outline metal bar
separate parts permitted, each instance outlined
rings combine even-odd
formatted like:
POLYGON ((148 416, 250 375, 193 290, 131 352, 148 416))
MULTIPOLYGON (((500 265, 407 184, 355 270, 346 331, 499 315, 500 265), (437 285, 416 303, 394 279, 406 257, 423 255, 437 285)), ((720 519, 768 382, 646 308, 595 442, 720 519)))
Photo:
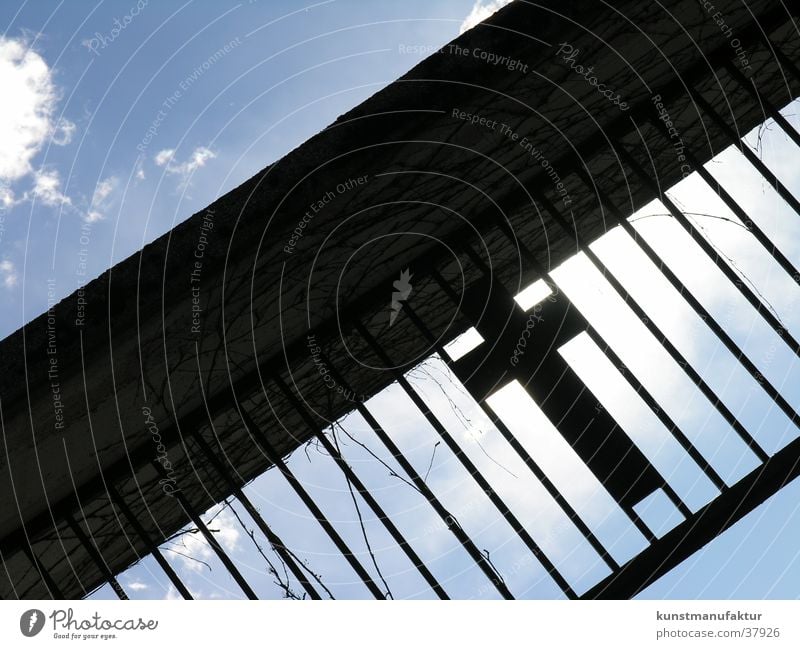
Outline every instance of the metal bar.
POLYGON ((320 595, 308 580, 305 574, 288 552, 286 546, 272 529, 268 525, 256 508, 230 475, 225 469, 222 463, 196 429, 191 432, 196 442, 206 457, 214 467, 218 474, 225 480, 232 492, 243 505, 260 530, 265 536, 270 544, 301 584, 311 598, 315 600, 321 599, 320 595))
MULTIPOLYGON (((211 548, 223 564, 248 599, 257 600, 258 597, 233 562, 227 555, 217 540, 202 520, 200 516, 180 490, 176 490, 170 494, 181 506, 184 511, 194 524, 206 540, 211 548)), ((160 475, 166 477, 166 474, 161 465, 157 461, 153 461, 152 464, 160 475)))
POLYGON ((23 544, 22 549, 25 554, 39 574, 45 584, 52 599, 64 600, 65 598, 62 592, 50 575, 49 572, 40 561, 31 547, 27 545, 23 544))
POLYGON ((371 593, 377 599, 386 599, 385 595, 373 580, 344 541, 291 471, 269 441, 265 433, 259 428, 246 411, 242 404, 238 404, 241 418, 246 427, 269 460, 281 473, 298 496, 312 513, 314 517, 371 593))
POLYGON ((672 487, 665 480, 664 486, 662 486, 662 490, 686 521, 691 518, 693 514, 686 504, 682 500, 672 487))
MULTIPOLYGON (((743 31, 737 34, 744 43, 758 35, 765 35, 786 19, 786 9, 776 2, 774 7, 758 14, 758 21, 754 20, 748 27, 742 27, 743 31)), ((91 489, 84 485, 79 486, 79 493, 97 495, 102 490, 102 480, 91 479, 91 489)), ((708 55, 712 63, 724 56, 730 57, 730 47, 725 43, 708 55)), ((27 529, 34 529, 36 536, 48 527, 49 521, 37 515, 33 520, 35 526, 27 529)), ((2 541, 4 550, 12 542, 18 543, 23 535, 18 527, 13 533, 6 536, 2 541)), ((708 64, 704 59, 700 65, 692 65, 690 70, 691 76, 708 75, 708 64)), ((598 142, 598 137, 592 137, 586 143, 580 142, 580 153, 585 154, 589 146, 596 146, 598 142)), ((669 80, 668 85, 674 93, 674 88, 681 79, 669 80)), ((616 130, 620 129, 621 116, 613 120, 613 125, 616 130)), ((141 454, 133 464, 135 468, 141 466, 141 454)), ((605 137, 607 129, 599 129, 599 136, 605 137)), ((777 53, 784 61, 784 56, 778 48, 777 53)), ((796 75, 796 67, 792 66, 792 70, 796 75)), ((621 128, 628 128, 624 123, 621 128)), ((560 167, 557 161, 556 168, 560 167)))
MULTIPOLYGON (((622 511, 631 519, 635 526, 648 542, 652 543, 657 539, 652 530, 646 524, 632 506, 628 503, 617 502, 622 511)), ((493 282, 498 282, 498 284, 503 285, 494 275, 491 270, 483 261, 479 255, 474 251, 470 245, 463 245, 462 249, 467 255, 475 266, 481 270, 485 277, 491 278, 493 282)), ((558 429, 558 422, 553 421, 553 425, 558 429)), ((664 482, 662 481, 662 486, 669 486, 664 482)))
POLYGON ((434 429, 476 483, 484 492, 495 507, 529 549, 568 596, 575 593, 560 573, 497 493, 469 459, 435 415, 430 411, 402 373, 394 369, 395 365, 386 352, 358 319, 352 322, 363 338, 393 374, 395 379, 420 412, 434 429))
POLYGON ((583 599, 615 599, 632 598, 732 526, 800 475, 800 437, 779 451, 766 462, 741 479, 725 493, 713 500, 688 520, 680 524, 628 562, 617 572, 602 580, 583 595, 583 599))
POLYGON ((756 31, 756 37, 761 39, 770 51, 770 53, 775 55, 781 66, 787 68, 798 83, 800 83, 800 70, 790 58, 776 45, 772 42, 768 36, 769 31, 765 31, 763 28, 756 31))
MULTIPOLYGON (((794 265, 778 248, 775 244, 748 215, 745 211, 721 185, 692 152, 689 147, 685 145, 684 154, 692 167, 704 181, 720 198, 726 205, 740 220, 744 226, 781 267, 796 283, 800 284, 800 273, 794 265)), ((665 138, 670 139, 664 124, 654 116, 651 116, 650 122, 656 126, 665 138)), ((800 136, 792 128, 792 133, 798 137, 798 144, 800 144, 800 136)), ((741 83, 748 86, 747 81, 741 76, 741 83)), ((778 117, 785 122, 784 118, 778 113, 778 117)), ((791 129, 787 122, 786 127, 791 129)))
MULTIPOLYGON (((546 474, 502 421, 490 408, 486 408, 483 403, 478 403, 482 410, 487 416, 495 427, 557 504, 594 549, 612 569, 618 569, 618 564, 587 525, 550 480, 546 474)), ((449 366, 454 365, 452 359, 444 347, 436 338, 409 304, 405 302, 402 307, 414 325, 433 346, 445 364, 449 366)), ((458 305, 458 297, 438 271, 433 271, 432 276, 437 283, 454 303, 458 305)))
POLYGON ((700 93, 690 88, 689 92, 694 100, 712 120, 731 140, 731 144, 736 145, 744 156, 763 178, 765 178, 786 203, 800 216, 800 202, 780 181, 742 140, 736 130, 727 123, 702 96, 700 93))
MULTIPOLYGON (((765 376, 758 369, 749 358, 690 293, 686 290, 683 295, 698 314, 769 396, 796 426, 800 423, 800 416, 765 376)), ((715 191, 732 212, 736 215, 782 268, 795 282, 800 284, 800 272, 794 266, 749 217, 744 210, 716 180, 710 172, 686 149, 685 154, 697 173, 711 189, 715 191)), ((675 276, 670 270, 669 275, 675 276)))
POLYGON ((800 284, 800 272, 794 265, 777 247, 744 210, 722 186, 698 159, 686 147, 684 154, 695 170, 704 181, 720 198, 726 205, 740 220, 744 226, 781 267, 796 283, 800 284))
POLYGON ((676 439, 680 445, 701 469, 720 492, 725 491, 727 486, 719 475, 682 431, 651 394, 629 370, 610 346, 606 343, 593 326, 589 325, 586 332, 592 340, 607 356, 611 362, 650 409, 658 418, 662 424, 676 439))
MULTIPOLYGON (((638 379, 625 365, 613 349, 587 319, 587 334, 603 352, 650 409, 658 418, 662 424, 674 437, 695 463, 697 463, 718 490, 724 491, 727 487, 723 480, 652 395, 638 379)), ((549 275, 526 246, 518 240, 517 244, 530 265, 545 279, 549 275)), ((596 264, 604 275, 608 275, 612 272, 589 250, 591 260, 596 264)), ((547 209, 552 213, 554 206, 545 200, 547 209)), ((507 237, 513 237, 513 233, 506 232, 501 223, 501 229, 507 237)), ((583 249, 588 250, 588 246, 584 246, 579 236, 575 233, 583 249)), ((560 214, 554 214, 555 220, 564 220, 560 214)), ((555 281, 550 277, 549 282, 555 286, 555 281)), ((682 501, 678 508, 685 507, 682 501)), ((687 515, 687 510, 682 514, 687 515)))
MULTIPOLYGON (((700 233, 666 194, 661 193, 660 198, 670 213, 700 247, 707 256, 775 331, 798 357, 800 357, 800 345, 786 329, 780 321, 754 292, 744 284, 741 278, 731 266, 720 257, 708 240, 700 233)), ((656 182, 650 177, 629 152, 619 145, 618 149, 625 160, 644 182, 651 185, 652 190, 660 191, 656 182)))
POLYGON ((309 430, 322 444, 326 451, 379 519, 394 540, 440 599, 450 599, 446 592, 419 557, 414 550, 358 477, 337 449, 323 433, 319 431, 307 410, 294 395, 280 376, 276 373, 272 378, 308 426, 309 430))
MULTIPOLYGON (((441 503, 430 489, 425 481, 414 469, 390 437, 363 403, 356 402, 356 409, 370 427, 381 442, 405 472, 419 493, 425 498, 476 564, 504 598, 509 600, 514 598, 494 568, 480 551, 455 518, 441 503)), ((324 354, 320 351, 320 357, 330 371, 333 378, 347 391, 352 392, 352 387, 324 354)))
POLYGON ((776 122, 789 138, 793 140, 796 145, 800 147, 800 134, 792 127, 775 106, 762 93, 758 91, 752 78, 749 80, 745 78, 732 62, 728 61, 725 66, 727 71, 748 94, 753 97, 772 119, 776 122))
MULTIPOLYGON (((756 441, 680 352, 638 304, 591 249, 588 245, 581 249, 587 256, 603 273, 605 278, 625 301, 627 305, 660 343, 689 378, 758 458, 763 462, 769 457, 756 441)), ((627 219, 621 216, 619 211, 583 174, 579 174, 588 185, 597 195, 602 204, 608 204, 611 212, 618 222, 667 277, 667 266, 653 250, 639 235, 627 219)), ((557 210, 542 197, 542 202, 553 215, 557 214, 557 210)), ((561 217, 560 225, 567 231, 578 236, 561 217)), ((687 298, 690 294, 687 290, 683 295, 687 298)))
POLYGON ((120 494, 110 482, 107 485, 109 496, 116 506, 121 510, 136 532, 145 543, 148 550, 184 599, 189 600, 194 599, 191 594, 162 554, 150 536, 143 527, 125 502, 120 494))
MULTIPOLYGON (((609 205, 612 215, 639 247, 695 312, 721 341, 744 368, 796 426, 800 420, 798 414, 766 377, 758 369, 743 350, 739 347, 708 311, 638 232, 628 220, 622 217, 618 209, 611 203, 609 199, 596 190, 602 202, 609 205)), ((701 164, 694 168, 707 182, 713 179, 701 164), (704 174, 708 174, 708 178, 704 178, 704 174)), ((740 217, 747 214, 733 201, 729 206, 740 217)), ((555 213, 553 208, 547 207, 554 217, 562 219, 561 228, 565 227, 563 217, 555 213)), ((721 196, 725 201, 726 194, 720 186, 721 196)), ((581 244, 583 249, 589 251, 589 247, 581 244)), ((692 155, 687 148, 687 159, 692 155)), ((570 229, 571 233, 580 238, 578 234, 570 229)), ((544 204, 546 199, 541 199, 544 204)))
POLYGON ((80 543, 86 550, 92 560, 111 586, 118 598, 122 600, 129 600, 128 596, 103 558, 90 539, 85 534, 70 512, 65 515, 65 520, 75 534, 80 543))

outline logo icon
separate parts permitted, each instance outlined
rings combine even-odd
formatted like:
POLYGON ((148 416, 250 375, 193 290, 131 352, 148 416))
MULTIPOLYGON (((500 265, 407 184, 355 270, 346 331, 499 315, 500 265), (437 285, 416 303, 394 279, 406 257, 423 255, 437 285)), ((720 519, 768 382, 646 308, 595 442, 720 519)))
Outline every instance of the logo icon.
POLYGON ((410 282, 412 276, 408 268, 401 272, 399 279, 393 282, 393 286, 395 290, 392 294, 390 319, 389 326, 393 325, 401 309, 402 305, 408 298, 412 290, 412 286, 410 282))
POLYGON ((27 637, 32 637, 37 635, 42 629, 45 623, 45 615, 41 610, 35 609, 30 609, 22 614, 20 620, 20 629, 23 635, 27 637))

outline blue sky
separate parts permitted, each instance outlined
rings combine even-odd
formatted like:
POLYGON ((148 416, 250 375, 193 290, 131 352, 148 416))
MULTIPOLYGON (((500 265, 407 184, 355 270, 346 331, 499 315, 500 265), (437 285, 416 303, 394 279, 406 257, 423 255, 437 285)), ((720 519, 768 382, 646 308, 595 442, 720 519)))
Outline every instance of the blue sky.
POLYGON ((0 21, 4 27, 3 64, 9 79, 28 89, 15 107, 26 136, 5 149, 0 176, 5 202, 0 273, 5 307, 0 315, 0 335, 7 335, 47 308, 47 278, 55 276, 59 299, 129 255, 295 147, 414 65, 422 55, 405 53, 403 45, 440 45, 456 36, 473 3, 466 0, 397 3, 356 1, 211 3, 197 0, 186 2, 137 2, 59 3, 42 2, 2 3, 0 21), (86 276, 76 275, 82 223, 92 221, 86 276))
MULTIPOLYGON (((0 336, 6 336, 47 308, 48 279, 55 278, 55 299, 64 297, 286 153, 414 65, 423 55, 406 53, 408 44, 436 48, 458 35, 468 17, 482 16, 499 3, 456 0, 392 2, 140 2, 126 1, 91 4, 38 2, 0 5, 0 74, 14 99, 0 108, 1 123, 20 126, 1 133, 5 144, 0 160, 0 296, 0 336)), ((602 564, 439 361, 432 359, 413 373, 413 382, 484 473, 576 588, 586 589, 605 574, 602 564)), ((754 466, 752 458, 721 419, 658 348, 580 255, 552 275, 726 479, 733 481, 754 466)), ((647 590, 648 597, 800 597, 800 562, 792 542, 800 533, 796 482, 703 551, 647 590)), ((775 451, 797 433, 619 230, 596 242, 594 249, 760 441, 775 451)), ((368 405, 422 475, 429 470, 429 484, 482 548, 486 548, 511 589, 520 597, 557 597, 558 590, 423 421, 413 416, 406 397, 393 385, 368 405)), ((667 260, 682 261, 682 278, 796 408, 800 408, 796 362, 677 228, 656 202, 635 217, 636 227, 667 260)), ((344 455, 453 597, 496 597, 493 589, 413 489, 390 473, 340 429, 336 432, 344 455)), ((620 562, 643 547, 640 535, 547 426, 513 386, 489 403, 543 464, 593 530, 620 562), (532 420, 542 434, 530 435, 532 420)), ((575 340, 563 353, 694 510, 716 494, 636 397, 585 340, 575 340)), ((341 599, 368 594, 275 470, 268 472, 245 489, 275 530, 341 599)), ((709 166, 795 264, 800 264, 800 228, 785 204, 756 178, 738 153, 728 150, 709 166)), ((698 223, 763 293, 797 337, 800 333, 798 291, 743 231, 729 222, 698 218, 698 223)), ((312 448, 292 455, 290 464, 377 581, 347 486, 329 458, 312 448)), ((165 552, 195 594, 201 597, 242 597, 204 541, 188 533, 165 552)), ((241 506, 233 503, 245 527, 226 509, 211 524, 260 596, 281 597, 247 531, 254 527, 241 506)), ((370 544, 394 597, 431 597, 426 585, 360 501, 370 544)), ((798 196, 800 181, 793 145, 773 128, 762 141, 761 155, 798 196)), ((175 597, 154 560, 147 558, 121 576, 122 584, 136 597, 175 597)), ((696 178, 687 179, 672 192, 688 212, 730 216, 696 178)), ((393 467, 358 414, 341 422, 348 432, 393 467)), ((266 541, 254 533, 262 550, 278 565, 266 541)), ((654 504, 652 514, 659 521, 671 512, 654 504)), ((114 596, 104 587, 95 597, 114 596)), ((797 123, 791 106, 784 113, 797 123)))
MULTIPOLYGON (((581 592, 607 573, 595 554, 532 477, 444 364, 434 357, 408 375, 413 385, 572 585, 581 592)), ((554 271, 553 277, 730 485, 756 466, 756 459, 652 339, 581 254, 554 271)), ((799 553, 792 541, 800 531, 797 507, 800 485, 797 480, 689 560, 647 589, 641 598, 798 598, 799 553)), ((594 250, 768 452, 777 451, 797 435, 797 430, 774 405, 618 228, 594 243, 594 250)), ((495 564, 517 597, 544 598, 561 596, 556 587, 498 515, 395 384, 366 405, 481 549, 488 549, 495 564)), ((358 414, 346 417, 337 433, 343 454, 448 591, 458 597, 498 597, 482 575, 413 489, 387 470, 402 475, 358 414), (385 467, 369 455, 379 454, 385 467)), ((796 409, 800 405, 797 361, 676 226, 657 200, 632 218, 639 232, 675 267, 686 284, 796 409)), ((644 540, 531 402, 513 385, 490 397, 489 404, 530 452, 618 562, 625 560, 644 548, 644 540)), ((717 491, 592 343, 579 336, 561 352, 693 511, 717 495, 717 491)), ((270 470, 246 490, 284 540, 322 576, 336 597, 365 597, 366 592, 277 473, 270 470)), ((696 218, 716 247, 731 258, 770 303, 791 332, 800 329, 797 289, 742 229, 728 220, 696 218)), ((727 150, 708 166, 795 264, 799 261, 797 227, 786 205, 748 167, 738 152, 727 150)), ((294 453, 288 462, 375 578, 346 486, 329 458, 311 447, 294 453)), ((431 597, 430 592, 361 501, 369 541, 394 597, 431 597)), ((242 597, 202 542, 187 535, 190 552, 208 562, 212 569, 180 556, 170 559, 200 597, 242 597)), ((251 570, 247 575, 262 596, 280 596, 254 560, 249 539, 234 520, 216 521, 229 551, 251 570)), ((669 193, 690 212, 732 218, 709 191, 690 177, 669 193)), ((792 145, 770 124, 759 149, 763 160, 773 168, 781 166, 783 179, 794 192, 800 189, 797 172, 785 163, 792 145)), ((138 596, 176 596, 148 559, 122 577, 138 596)), ((640 514, 661 533, 681 520, 664 500, 651 502, 640 514)), ((794 105, 783 111, 793 119, 794 105)), ((96 596, 114 596, 107 588, 96 596)))

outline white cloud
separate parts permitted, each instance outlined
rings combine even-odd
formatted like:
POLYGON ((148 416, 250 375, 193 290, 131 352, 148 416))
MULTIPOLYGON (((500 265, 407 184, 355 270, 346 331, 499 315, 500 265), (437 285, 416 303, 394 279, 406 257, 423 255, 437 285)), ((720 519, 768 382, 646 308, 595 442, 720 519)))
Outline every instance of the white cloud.
POLYGON ((210 160, 216 157, 216 153, 206 147, 196 147, 187 160, 181 163, 175 161, 175 149, 165 149, 158 152, 154 157, 154 161, 157 166, 164 167, 167 174, 176 175, 181 176, 181 185, 187 184, 192 174, 198 169, 204 166, 210 160))
POLYGON ((465 32, 489 17, 497 11, 511 2, 513 0, 489 0, 487 3, 482 0, 476 0, 470 12, 461 25, 459 31, 460 34, 465 32))
POLYGON ((138 581, 133 581, 135 582, 128 583, 127 586, 129 589, 136 592, 148 589, 149 587, 148 585, 142 582, 138 581))
POLYGON ((53 117, 58 99, 58 93, 49 67, 41 55, 29 48, 25 39, 11 39, 0 37, 0 85, 3 89, 5 100, 0 103, 0 141, 4 144, 0 150, 0 181, 15 181, 33 172, 32 161, 50 136, 57 145, 69 143, 76 126, 68 120, 63 119, 54 124, 53 117))
POLYGON ((58 171, 54 170, 40 169, 34 173, 34 183, 32 191, 32 196, 48 206, 72 205, 70 198, 63 194, 60 189, 60 177, 58 171))
POLYGON ((179 593, 175 587, 171 584, 164 598, 166 600, 174 601, 179 600, 183 600, 182 596, 179 593))
POLYGON ((158 166, 163 166, 172 160, 175 152, 174 149, 166 149, 158 152, 154 158, 155 164, 158 166))
POLYGON ((105 218, 104 212, 108 207, 110 197, 117 185, 117 178, 112 176, 99 182, 94 191, 90 207, 84 218, 88 222, 95 222, 105 218))
POLYGON ((18 277, 15 266, 10 260, 2 260, 0 263, 0 277, 2 278, 2 282, 5 287, 11 288, 17 285, 18 277))
POLYGON ((84 209, 85 201, 81 200, 81 207, 76 206, 70 197, 63 193, 61 189, 61 179, 58 171, 51 168, 43 168, 33 172, 33 186, 24 192, 20 198, 16 197, 14 191, 0 181, 0 202, 6 209, 30 201, 37 201, 43 206, 68 208, 71 212, 81 215, 86 222, 95 222, 105 218, 104 212, 109 208, 109 199, 117 185, 118 179, 112 176, 101 181, 96 185, 89 207, 84 209))
POLYGON ((0 82, 7 100, 0 104, 0 140, 4 141, 0 152, 0 180, 15 180, 31 172, 31 160, 41 147, 51 130, 51 117, 57 99, 49 68, 40 55, 27 47, 23 40, 0 39, 0 82))
POLYGON ((0 203, 2 203, 3 207, 7 209, 11 207, 16 204, 15 194, 11 189, 4 184, 0 183, 0 203))
POLYGON ((94 192, 92 201, 92 205, 105 201, 113 190, 116 184, 116 177, 110 177, 98 183, 94 192))

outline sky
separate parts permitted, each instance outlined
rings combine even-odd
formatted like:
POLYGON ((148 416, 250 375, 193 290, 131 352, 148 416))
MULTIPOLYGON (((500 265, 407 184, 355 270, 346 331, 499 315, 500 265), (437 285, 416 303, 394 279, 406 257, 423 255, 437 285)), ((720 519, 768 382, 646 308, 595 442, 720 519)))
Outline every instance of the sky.
POLYGON ((240 3, 124 1, 88 3, 42 2, 1 3, 0 22, 5 28, 0 46, 0 75, 13 102, 3 102, 0 125, 4 146, 0 155, 0 202, 3 208, 0 247, 0 283, 5 307, 0 315, 0 336, 6 336, 47 308, 48 280, 55 278, 55 300, 64 297, 279 158, 412 67, 425 56, 407 52, 404 45, 441 45, 457 36, 462 25, 487 13, 473 10, 472 1, 454 0, 369 3, 343 0, 301 2, 246 0, 240 3))
MULTIPOLYGON (((0 5, 0 79, 10 101, 2 102, 0 125, 0 336, 8 335, 47 308, 49 287, 59 300, 288 152, 410 68, 424 56, 408 53, 408 44, 436 49, 505 3, 476 0, 278 2, 251 0, 239 3, 126 1, 97 3, 31 2, 0 5)), ((607 568, 512 451, 442 361, 434 356, 408 376, 414 386, 576 590, 583 592, 607 574, 607 568)), ((577 255, 550 274, 730 485, 756 466, 756 459, 621 301, 584 255, 577 255)), ((792 539, 800 537, 800 483, 795 482, 641 595, 656 598, 800 597, 800 562, 792 539)), ((593 244, 594 251, 768 451, 780 450, 798 432, 618 227, 593 244)), ((516 597, 562 597, 557 587, 395 384, 367 402, 370 409, 432 489, 491 560, 516 597)), ((412 486, 358 414, 350 414, 333 428, 344 456, 452 597, 495 598, 497 593, 412 486)), ((797 361, 655 201, 630 220, 794 407, 800 409, 797 361)), ((511 384, 488 399, 491 407, 533 455, 618 562, 643 549, 644 539, 517 384, 511 384)), ((375 579, 395 598, 431 598, 430 589, 324 453, 312 447, 294 452, 288 463, 375 579)), ((585 335, 566 344, 561 353, 693 511, 715 497, 715 488, 585 335)), ((691 175, 670 194, 768 302, 795 337, 800 335, 798 287, 773 263, 697 177, 691 175)), ((273 528, 337 599, 370 596, 278 472, 268 471, 244 489, 273 528)), ((796 265, 800 265, 800 224, 785 203, 753 173, 739 152, 728 149, 707 166, 796 265)), ((280 581, 302 594, 237 500, 206 513, 210 526, 261 597, 285 597, 280 581)), ((197 598, 240 598, 242 594, 199 534, 187 533, 163 546, 165 555, 197 598)), ((795 146, 772 124, 763 132, 757 152, 798 197, 800 185, 795 146)), ((133 598, 178 598, 153 558, 145 558, 119 577, 133 598)), ((657 496, 639 512, 660 534, 681 518, 657 496)), ((107 586, 92 597, 115 597, 107 586)), ((793 105, 783 112, 797 126, 793 105)))

